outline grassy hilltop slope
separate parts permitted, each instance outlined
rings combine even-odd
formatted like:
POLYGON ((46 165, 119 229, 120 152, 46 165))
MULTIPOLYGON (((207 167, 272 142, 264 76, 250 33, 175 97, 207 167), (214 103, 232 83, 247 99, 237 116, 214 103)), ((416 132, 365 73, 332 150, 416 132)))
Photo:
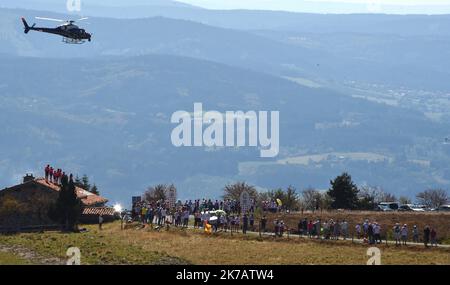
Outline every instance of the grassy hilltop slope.
MULTIPOLYGON (((201 231, 197 231, 173 229, 159 232, 148 230, 120 230, 120 223, 108 224, 103 231, 99 232, 95 226, 88 226, 89 232, 80 234, 65 234, 48 232, 43 234, 23 234, 12 236, 0 236, 0 244, 13 245, 20 245, 46 256, 58 257, 64 260, 67 248, 73 246, 80 247, 82 264, 166 264, 233 265, 239 264, 246 265, 312 264, 342 264, 365 265, 368 258, 366 254, 367 246, 345 242, 321 242, 299 239, 275 239, 271 237, 259 238, 255 236, 244 237, 240 234, 222 234, 207 236, 201 231)), ((379 245, 382 252, 382 264, 435 264, 446 265, 450 264, 449 250, 445 249, 399 248, 392 246, 379 245)))

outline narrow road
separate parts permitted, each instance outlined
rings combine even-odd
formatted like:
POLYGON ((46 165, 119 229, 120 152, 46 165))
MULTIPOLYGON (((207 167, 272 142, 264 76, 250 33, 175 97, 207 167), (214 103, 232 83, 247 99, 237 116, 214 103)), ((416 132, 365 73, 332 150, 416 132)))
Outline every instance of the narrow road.
MULTIPOLYGON (((306 236, 295 234, 290 234, 289 237, 292 238, 301 238, 311 240, 321 241, 320 240, 333 242, 334 240, 329 239, 327 240, 323 239, 323 238, 319 239, 315 238, 310 238, 306 236)), ((353 241, 351 237, 344 240, 348 242, 359 243, 363 244, 365 243, 363 239, 358 239, 354 238, 353 241)), ((411 246, 424 247, 424 244, 422 243, 407 242, 405 246, 411 246)), ((382 244, 394 245, 395 247, 395 241, 389 240, 386 243, 386 240, 382 240, 382 244)), ((434 247, 445 248, 450 248, 450 245, 446 245, 438 244, 438 245, 434 247)), ((259 233, 257 232, 248 232, 247 230, 247 234, 248 233, 259 235, 259 233)), ((265 233, 265 235, 275 236, 274 235, 276 234, 272 233, 265 233)), ((344 241, 343 237, 338 238, 340 241, 344 241)), ((287 233, 284 233, 284 237, 287 237, 287 233)), ((242 234, 241 231, 240 234, 242 234)), ((369 245, 368 242, 367 245, 369 245)))
MULTIPOLYGON (((289 236, 286 231, 281 239, 282 238, 283 238, 287 239, 288 237, 292 239, 296 238, 299 239, 304 239, 314 241, 325 241, 332 242, 335 240, 326 240, 322 238, 320 239, 314 238, 310 238, 307 236, 295 234, 289 234, 289 236)), ((363 244, 365 243, 363 239, 358 239, 354 238, 353 241, 351 237, 344 241, 350 242, 363 244)), ((407 246, 424 247, 424 244, 422 243, 407 242, 406 245, 407 246)), ((385 241, 387 240, 382 240, 382 244, 394 245, 395 247, 395 241, 391 240, 385 241)), ((248 235, 259 236, 259 232, 250 231, 246 231, 248 235)), ((269 232, 265 232, 267 233, 262 233, 262 236, 270 236, 274 237, 275 235, 276 234, 269 232)), ((450 245, 437 244, 437 248, 450 248, 450 245)), ((233 231, 233 235, 237 234, 238 235, 244 236, 244 235, 241 228, 241 230, 237 232, 233 231)), ((194 230, 194 226, 189 226, 189 230, 190 229, 194 230)), ((340 242, 345 240, 341 237, 339 238, 340 242)), ((227 232, 231 235, 230 231, 227 231, 227 232)), ((376 247, 376 244, 372 245, 376 247)), ((222 233, 226 233, 222 231, 221 231, 222 233)))

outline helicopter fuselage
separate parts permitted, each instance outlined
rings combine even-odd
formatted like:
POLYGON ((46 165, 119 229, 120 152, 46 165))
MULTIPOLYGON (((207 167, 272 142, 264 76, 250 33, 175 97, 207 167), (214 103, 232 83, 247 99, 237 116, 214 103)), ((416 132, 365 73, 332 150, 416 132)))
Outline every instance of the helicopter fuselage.
POLYGON ((86 40, 91 41, 91 34, 86 32, 85 30, 80 28, 72 23, 66 23, 59 26, 55 28, 35 27, 35 25, 31 26, 32 27, 28 26, 27 22, 22 18, 25 28, 25 33, 28 33, 30 31, 34 31, 52 34, 59 35, 65 38, 77 41, 81 41, 86 40))

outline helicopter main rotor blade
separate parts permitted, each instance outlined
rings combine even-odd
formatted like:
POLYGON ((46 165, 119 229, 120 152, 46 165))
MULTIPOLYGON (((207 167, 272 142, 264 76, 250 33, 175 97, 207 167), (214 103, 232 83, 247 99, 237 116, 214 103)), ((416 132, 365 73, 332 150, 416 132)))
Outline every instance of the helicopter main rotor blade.
POLYGON ((89 19, 88 17, 84 17, 82 18, 81 18, 75 21, 81 21, 89 19))
POLYGON ((66 22, 65 20, 57 19, 50 18, 40 17, 35 17, 36 19, 43 20, 51 21, 60 22, 66 22))

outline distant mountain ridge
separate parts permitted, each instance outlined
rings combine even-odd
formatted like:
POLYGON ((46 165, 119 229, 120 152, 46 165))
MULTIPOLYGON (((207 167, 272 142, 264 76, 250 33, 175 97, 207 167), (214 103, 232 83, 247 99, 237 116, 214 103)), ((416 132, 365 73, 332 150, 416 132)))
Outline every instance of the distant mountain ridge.
POLYGON ((0 59, 0 119, 4 126, 0 131, 0 168, 2 187, 14 184, 20 175, 29 171, 40 173, 42 165, 50 163, 79 174, 87 173, 111 201, 127 202, 131 195, 140 194, 147 186, 158 183, 176 183, 181 198, 191 198, 203 196, 219 197, 224 184, 238 180, 244 180, 261 188, 271 188, 292 184, 298 187, 315 186, 322 189, 327 187, 329 179, 347 169, 359 184, 382 185, 385 189, 398 194, 411 195, 431 185, 447 187, 450 151, 438 142, 448 128, 448 123, 432 123, 419 113, 353 98, 322 88, 309 88, 269 75, 202 60, 164 55, 149 55, 138 57, 102 57, 95 59, 45 59, 7 56, 0 59), (178 110, 192 111, 194 102, 202 102, 205 110, 280 110, 281 153, 276 160, 259 159, 259 150, 252 148, 230 149, 176 148, 170 143, 170 133, 175 126, 169 122, 171 114, 178 110), (366 161, 349 157, 342 160, 331 157, 318 163, 296 164, 293 158, 306 154, 330 153, 334 151, 344 153, 374 153, 376 158, 384 154, 389 160, 366 161), (408 161, 418 158, 433 161, 428 169, 408 161), (272 163, 287 158, 289 163, 272 163), (422 155, 413 154, 413 149, 420 150, 422 155))
MULTIPOLYGON (((24 16, 32 23, 34 16, 76 19, 79 15, 20 9, 0 9, 0 120, 4 126, 0 129, 0 187, 16 184, 25 172, 41 173, 43 164, 50 163, 79 174, 87 173, 111 201, 128 202, 131 195, 140 195, 147 186, 158 183, 175 183, 179 188, 180 198, 219 197, 226 183, 244 180, 263 190, 292 184, 300 189, 309 186, 326 189, 330 178, 348 170, 359 185, 378 185, 398 195, 412 195, 429 187, 450 187, 450 148, 442 140, 449 136, 450 106, 448 98, 450 72, 446 65, 450 60, 449 16, 319 15, 262 11, 204 11, 200 8, 153 6, 153 16, 140 19, 117 19, 92 17, 81 25, 94 34, 92 42, 84 45, 64 45, 57 36, 34 33, 24 34, 20 17, 24 16), (280 110, 281 155, 273 159, 260 159, 258 148, 174 148, 170 141, 170 115, 177 110, 192 111, 194 101, 203 103, 204 109, 221 111, 280 110)), ((39 25, 54 26, 53 22, 38 22, 39 25)))
MULTIPOLYGON (((199 58, 266 72, 284 77, 303 78, 327 85, 331 82, 357 81, 389 85, 396 87, 409 86, 417 89, 449 91, 450 87, 445 81, 450 75, 450 71, 442 67, 442 63, 450 59, 450 53, 447 48, 450 44, 450 38, 443 35, 408 36, 348 33, 336 34, 332 31, 315 32, 312 27, 308 33, 263 31, 251 32, 220 28, 185 20, 178 20, 161 17, 143 19, 123 20, 103 18, 92 18, 86 28, 94 34, 92 43, 82 46, 72 47, 58 43, 58 37, 33 33, 23 35, 20 15, 32 19, 38 11, 0 9, 0 15, 4 24, 0 28, 0 32, 4 35, 0 40, 0 52, 18 55, 49 57, 71 57, 108 55, 131 56, 150 54, 169 54, 199 58)), ((48 13, 50 17, 66 17, 65 15, 48 13)), ((40 23, 40 25, 50 25, 54 23, 40 23)))
POLYGON ((95 17, 118 18, 146 18, 159 16, 176 19, 189 20, 212 26, 242 30, 270 30, 323 33, 344 33, 348 32, 378 34, 419 35, 450 35, 450 4, 448 8, 448 13, 440 15, 400 15, 378 14, 328 14, 301 13, 278 11, 254 10, 213 10, 205 9, 175 1, 165 0, 133 1, 110 1, 106 4, 102 1, 82 0, 83 6, 82 11, 70 13, 67 11, 65 1, 53 0, 38 1, 30 0, 3 0, 0 4, 0 8, 14 8, 31 10, 48 11, 53 13, 78 14, 95 17))

